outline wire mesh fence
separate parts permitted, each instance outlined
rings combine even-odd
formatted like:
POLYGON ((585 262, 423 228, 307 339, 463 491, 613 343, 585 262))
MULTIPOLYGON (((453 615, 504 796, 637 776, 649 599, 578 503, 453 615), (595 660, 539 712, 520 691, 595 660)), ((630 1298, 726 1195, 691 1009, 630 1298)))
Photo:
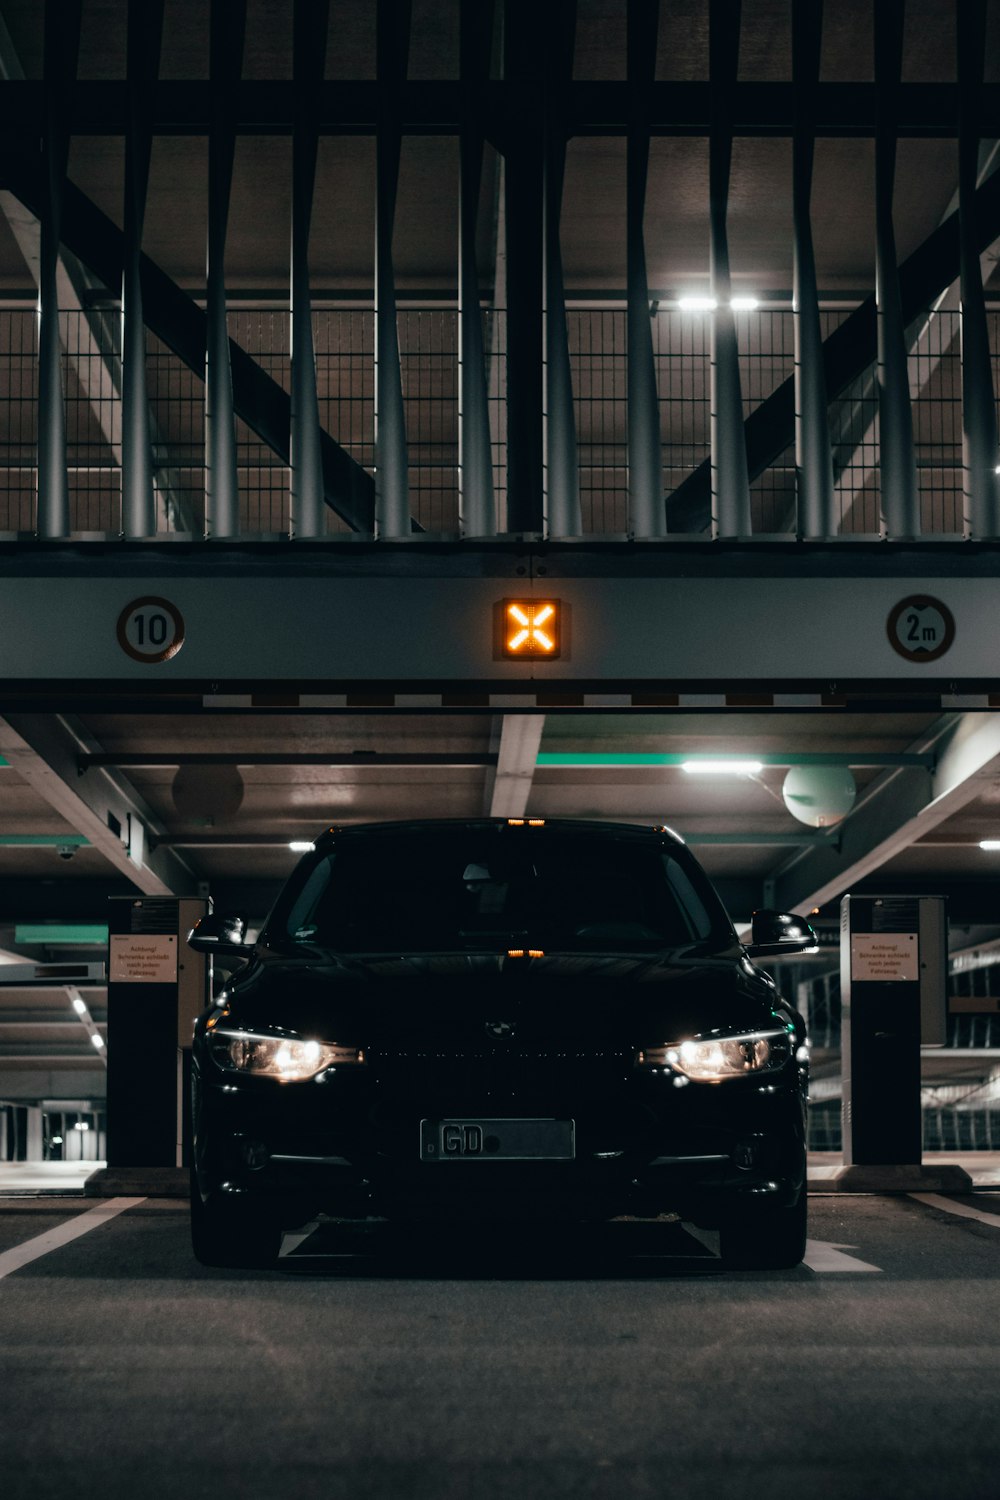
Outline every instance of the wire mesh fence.
MULTIPOLYGON (((121 526, 121 342, 118 310, 97 308, 61 314, 71 530, 114 534, 121 526)), ((426 531, 451 535, 461 532, 459 327, 454 307, 401 310, 398 325, 412 514, 426 531)), ((626 310, 617 307, 569 309, 568 330, 584 534, 621 536, 629 532, 626 310)), ((909 370, 923 530, 929 535, 961 535, 967 528, 963 515, 960 320, 955 310, 922 317, 911 329, 909 370)), ((690 521, 671 516, 670 497, 689 475, 710 462, 711 400, 711 317, 670 307, 650 314, 658 391, 664 491, 669 530, 689 530, 690 521)), ((204 382, 151 333, 147 337, 147 377, 158 530, 202 533, 205 525, 204 382)), ((329 308, 314 312, 313 329, 321 426, 370 474, 376 467, 375 313, 369 308, 329 308)), ((35 527, 38 429, 37 315, 32 309, 0 309, 0 532, 31 532, 35 527)), ((836 529, 844 537, 881 534, 877 377, 872 367, 832 400, 829 413, 835 483, 836 529)), ((236 428, 242 531, 249 535, 289 533, 290 486, 287 459, 238 418, 236 428)), ((794 324, 791 310, 768 308, 737 314, 742 392, 747 417, 794 374, 794 324)), ((507 529, 506 318, 502 308, 482 313, 498 531, 507 529)), ((230 312, 230 335, 287 393, 291 387, 291 320, 287 309, 258 307, 230 312)), ((794 445, 790 445, 751 481, 752 528, 758 535, 795 535, 797 506, 794 445)), ((848 313, 829 309, 821 315, 826 338, 848 313)), ((1000 346, 1000 309, 990 309, 992 348, 1000 346)), ((328 534, 343 532, 347 525, 328 507, 328 534)))

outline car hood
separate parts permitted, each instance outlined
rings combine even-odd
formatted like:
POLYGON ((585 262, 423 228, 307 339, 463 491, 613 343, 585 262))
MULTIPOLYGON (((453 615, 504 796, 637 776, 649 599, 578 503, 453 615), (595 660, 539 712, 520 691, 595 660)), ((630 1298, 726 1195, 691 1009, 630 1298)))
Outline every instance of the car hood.
POLYGON ((740 956, 704 958, 626 953, 550 953, 530 959, 492 953, 443 953, 349 958, 317 953, 303 958, 264 956, 231 982, 225 996, 229 1023, 249 1028, 276 1026, 325 1040, 377 1047, 384 1038, 394 1042, 482 1036, 484 1026, 508 1022, 521 1040, 615 1040, 636 1044, 675 1040, 707 1030, 754 1029, 772 1024, 781 1003, 770 981, 740 956))

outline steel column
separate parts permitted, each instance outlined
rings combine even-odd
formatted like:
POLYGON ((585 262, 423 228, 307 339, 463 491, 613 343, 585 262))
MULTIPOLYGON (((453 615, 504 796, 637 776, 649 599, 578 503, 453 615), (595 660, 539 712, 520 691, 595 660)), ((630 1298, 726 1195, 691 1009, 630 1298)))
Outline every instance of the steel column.
POLYGON ((290 533, 293 538, 308 539, 325 535, 325 506, 317 383, 313 335, 308 250, 318 145, 317 96, 323 77, 329 14, 329 0, 295 0, 293 19, 293 68, 296 85, 296 111, 292 143, 291 327, 290 502, 290 533))
POLYGON ((377 70, 380 92, 376 155, 376 223, 375 274, 376 357, 375 374, 376 532, 380 538, 399 539, 411 533, 408 470, 408 455, 402 387, 392 246, 393 230, 400 166, 402 131, 397 94, 406 77, 410 29, 410 0, 377 0, 377 70))
POLYGON ((505 194, 507 266, 507 362, 506 377, 508 484, 506 529, 511 532, 540 533, 544 527, 543 508, 543 249, 544 221, 543 101, 543 64, 538 43, 538 7, 534 0, 506 0, 504 46, 506 83, 511 105, 506 117, 505 147, 505 194))
POLYGON ((816 539, 833 536, 838 528, 834 508, 834 482, 816 272, 811 221, 811 199, 815 137, 811 105, 819 75, 823 0, 799 0, 792 12, 793 44, 793 77, 796 87, 796 129, 793 141, 793 293, 795 380, 795 433, 797 484, 798 533, 801 538, 816 539))
POLYGON ((991 356, 979 248, 979 235, 975 204, 980 138, 980 102, 986 41, 986 0, 962 0, 957 9, 957 66, 959 86, 959 223, 961 310, 960 314, 963 412, 963 483, 966 527, 974 538, 1000 536, 1000 476, 996 472, 1000 459, 991 356))
POLYGON ((209 138, 209 186, 206 295, 207 329, 205 396, 206 492, 206 534, 213 538, 233 538, 240 533, 240 509, 236 454, 232 377, 227 318, 224 260, 235 149, 235 90, 241 76, 246 17, 246 0, 211 0, 210 72, 213 83, 213 115, 209 138))
POLYGON ((484 131, 478 112, 483 84, 489 79, 494 16, 494 0, 483 0, 472 6, 463 6, 460 13, 460 72, 466 95, 460 139, 459 230, 459 499, 461 531, 468 537, 494 536, 497 529, 488 398, 476 238, 482 181, 484 131))
POLYGON ((146 344, 140 271, 141 245, 148 188, 152 142, 151 97, 158 74, 165 0, 129 0, 127 46, 127 81, 129 120, 125 146, 124 241, 121 317, 122 379, 122 529, 125 537, 148 537, 157 531, 149 408, 146 378, 146 344))
POLYGON ((712 129, 710 137, 710 275, 712 295, 717 304, 712 316, 711 401, 712 530, 716 537, 749 536, 752 528, 747 458, 735 320, 731 305, 732 294, 727 221, 733 135, 732 107, 737 75, 740 30, 741 0, 710 0, 710 79, 712 86, 712 129))
POLYGON ((42 159, 44 198, 40 218, 38 455, 37 533, 41 538, 60 538, 69 535, 71 523, 66 455, 66 426, 62 379, 62 351, 59 326, 58 273, 62 208, 69 149, 69 131, 65 114, 67 89, 76 76, 82 7, 81 0, 49 0, 45 7, 44 40, 45 123, 42 159))
POLYGON ((546 11, 548 110, 546 126, 545 225, 545 330, 546 398, 545 449, 547 485, 546 528, 549 536, 578 536, 582 530, 576 428, 571 372, 560 234, 561 209, 567 145, 566 120, 566 88, 572 77, 576 21, 576 0, 560 0, 546 11))
POLYGON ((876 141, 876 295, 878 315, 878 371, 881 507, 888 534, 892 539, 914 538, 920 534, 920 502, 917 486, 905 332, 900 291, 893 220, 893 202, 897 139, 897 91, 900 83, 905 0, 879 0, 875 7, 875 73, 878 90, 878 120, 876 141))
POLYGON ((650 144, 649 93, 654 77, 660 0, 629 0, 627 15, 627 65, 631 106, 626 145, 627 318, 628 491, 630 533, 641 539, 666 535, 660 420, 644 238, 644 223, 650 144))

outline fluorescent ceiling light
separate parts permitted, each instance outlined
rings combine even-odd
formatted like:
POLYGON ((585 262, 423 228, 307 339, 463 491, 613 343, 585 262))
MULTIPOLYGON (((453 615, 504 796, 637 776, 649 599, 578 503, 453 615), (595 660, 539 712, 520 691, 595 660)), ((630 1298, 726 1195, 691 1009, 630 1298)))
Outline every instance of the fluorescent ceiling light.
POLYGON ((313 841, 291 841, 288 845, 289 850, 296 853, 303 853, 312 851, 315 847, 313 841))
POLYGON ((758 774, 763 768, 762 762, 754 760, 743 760, 737 759, 721 760, 700 759, 682 762, 682 769, 689 774, 724 774, 747 775, 758 774))
POLYGON ((91 1035, 91 1040, 94 1047, 99 1050, 103 1049, 105 1045, 103 1038, 98 1034, 95 1033, 91 1035))
POLYGON ((680 297, 677 302, 680 309, 687 311, 701 311, 705 312, 714 311, 718 305, 717 301, 714 297, 703 295, 689 295, 680 297))
POLYGON ((81 997, 77 996, 72 999, 72 1006, 78 1015, 82 1015, 86 1013, 87 1008, 86 1004, 81 997))
POLYGON ((979 842, 979 848, 985 851, 996 851, 1000 850, 1000 840, 995 840, 987 839, 979 842))
POLYGON ((759 300, 753 296, 745 295, 747 296, 735 296, 731 298, 730 305, 733 311, 751 311, 756 310, 759 306, 759 300))

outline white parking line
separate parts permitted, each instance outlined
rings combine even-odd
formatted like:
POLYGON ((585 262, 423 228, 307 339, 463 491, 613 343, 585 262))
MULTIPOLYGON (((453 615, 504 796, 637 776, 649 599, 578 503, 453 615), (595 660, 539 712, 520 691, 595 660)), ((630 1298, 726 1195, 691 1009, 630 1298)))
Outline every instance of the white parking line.
POLYGON ((919 1194, 913 1193, 908 1195, 915 1200, 957 1216, 973 1219, 996 1228, 1000 1228, 1000 1214, 988 1212, 962 1204, 957 1203, 948 1198, 935 1194, 919 1194))
POLYGON ((880 1268, 846 1252, 857 1247, 808 1240, 803 1263, 815 1272, 824 1273, 869 1272, 882 1272, 880 1268))
POLYGON ((107 1200, 66 1221, 52 1229, 34 1237, 15 1247, 0 1254, 0 1280, 29 1263, 96 1228, 129 1208, 145 1201, 144 1197, 120 1197, 107 1200))

